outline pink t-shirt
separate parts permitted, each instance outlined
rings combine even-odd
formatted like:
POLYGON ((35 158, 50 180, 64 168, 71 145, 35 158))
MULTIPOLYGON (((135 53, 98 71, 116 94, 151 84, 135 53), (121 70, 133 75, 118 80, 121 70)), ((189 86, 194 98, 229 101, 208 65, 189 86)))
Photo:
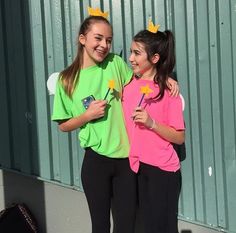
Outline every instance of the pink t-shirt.
POLYGON ((176 172, 180 167, 180 162, 178 156, 171 143, 161 137, 152 130, 140 125, 134 123, 131 117, 135 107, 137 106, 142 96, 140 92, 140 87, 148 85, 154 92, 144 97, 141 106, 146 109, 152 119, 153 119, 157 122, 167 125, 176 129, 177 130, 184 130, 185 128, 182 110, 182 102, 180 97, 171 97, 166 89, 163 99, 160 101, 149 99, 156 96, 159 91, 159 87, 153 81, 134 78, 131 83, 126 86, 123 93, 123 107, 128 134, 131 147, 130 148, 129 159, 131 168, 134 172, 138 172, 139 166, 139 161, 151 165, 156 166, 163 170, 176 172))

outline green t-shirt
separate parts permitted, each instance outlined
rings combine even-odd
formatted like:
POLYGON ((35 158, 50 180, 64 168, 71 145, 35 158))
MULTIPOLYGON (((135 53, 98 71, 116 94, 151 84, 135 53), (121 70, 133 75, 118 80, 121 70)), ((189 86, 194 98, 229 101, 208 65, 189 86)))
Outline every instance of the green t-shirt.
POLYGON ((128 137, 126 131, 121 101, 122 93, 124 85, 128 83, 132 76, 132 71, 122 59, 118 56, 110 53, 105 60, 98 65, 92 66, 81 70, 80 73, 78 82, 74 92, 72 98, 69 98, 64 91, 60 79, 57 83, 56 94, 55 92, 52 120, 60 120, 72 118, 82 114, 85 110, 81 100, 89 95, 93 95, 98 100, 104 99, 105 96, 108 90, 108 84, 109 80, 114 80, 115 84, 114 89, 110 91, 107 97, 108 104, 106 108, 106 113, 104 117, 90 122, 81 127, 79 133, 79 138, 81 147, 91 147, 93 150, 102 155, 113 158, 123 158, 128 157, 129 146, 128 137))

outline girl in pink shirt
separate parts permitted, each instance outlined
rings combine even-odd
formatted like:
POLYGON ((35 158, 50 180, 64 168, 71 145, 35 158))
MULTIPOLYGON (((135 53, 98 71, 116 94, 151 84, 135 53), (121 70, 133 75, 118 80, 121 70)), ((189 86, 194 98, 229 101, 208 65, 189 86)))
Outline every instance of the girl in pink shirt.
POLYGON ((178 211, 178 202, 181 184, 180 162, 177 154, 171 143, 182 144, 185 139, 185 128, 182 110, 182 104, 180 96, 174 97, 169 94, 169 90, 166 84, 167 77, 172 73, 175 64, 174 43, 174 39, 173 34, 169 31, 153 33, 147 30, 142 30, 133 39, 131 46, 131 54, 129 60, 131 64, 135 75, 130 84, 125 87, 123 94, 123 106, 127 129, 131 147, 129 157, 131 169, 138 174, 139 195, 139 199, 141 218, 144 222, 145 233, 178 233, 177 221, 178 211))

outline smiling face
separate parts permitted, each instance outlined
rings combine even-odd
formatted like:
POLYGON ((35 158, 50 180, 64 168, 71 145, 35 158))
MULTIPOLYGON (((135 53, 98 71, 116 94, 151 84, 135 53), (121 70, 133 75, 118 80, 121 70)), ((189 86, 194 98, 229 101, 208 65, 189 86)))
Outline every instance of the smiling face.
POLYGON ((146 51, 143 43, 139 42, 132 41, 131 46, 130 52, 131 52, 129 59, 130 62, 133 70, 134 74, 148 77, 148 75, 151 79, 156 72, 155 65, 155 63, 159 60, 159 56, 158 54, 153 56, 151 59, 148 59, 148 55, 146 51))
POLYGON ((112 39, 112 30, 111 26, 104 22, 94 22, 89 28, 89 29, 86 34, 81 34, 79 37, 79 41, 83 47, 83 65, 82 67, 84 68, 97 64, 101 62, 105 59, 109 52, 111 47, 112 39))

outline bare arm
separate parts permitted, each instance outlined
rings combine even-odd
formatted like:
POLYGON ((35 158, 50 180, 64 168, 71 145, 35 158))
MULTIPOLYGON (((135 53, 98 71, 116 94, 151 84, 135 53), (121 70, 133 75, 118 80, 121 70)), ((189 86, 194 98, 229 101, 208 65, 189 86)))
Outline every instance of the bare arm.
POLYGON ((166 140, 172 143, 178 144, 182 144, 185 140, 185 131, 183 130, 179 131, 174 129, 174 128, 159 123, 154 121, 153 120, 145 110, 140 107, 136 107, 135 111, 132 116, 134 120, 134 122, 143 124, 146 127, 152 130, 160 136, 166 140))
POLYGON ((159 123, 155 122, 152 121, 152 126, 151 126, 153 131, 155 132, 163 138, 172 143, 178 144, 181 145, 185 140, 185 132, 184 130, 178 131, 173 128, 163 125, 159 123))
POLYGON ((89 107, 85 112, 80 115, 69 119, 64 121, 60 121, 59 124, 59 129, 64 132, 69 132, 81 127, 82 126, 91 121, 95 119, 97 119, 103 117, 105 113, 105 109, 106 107, 107 101, 101 100, 94 100, 96 101, 92 101, 89 107))

